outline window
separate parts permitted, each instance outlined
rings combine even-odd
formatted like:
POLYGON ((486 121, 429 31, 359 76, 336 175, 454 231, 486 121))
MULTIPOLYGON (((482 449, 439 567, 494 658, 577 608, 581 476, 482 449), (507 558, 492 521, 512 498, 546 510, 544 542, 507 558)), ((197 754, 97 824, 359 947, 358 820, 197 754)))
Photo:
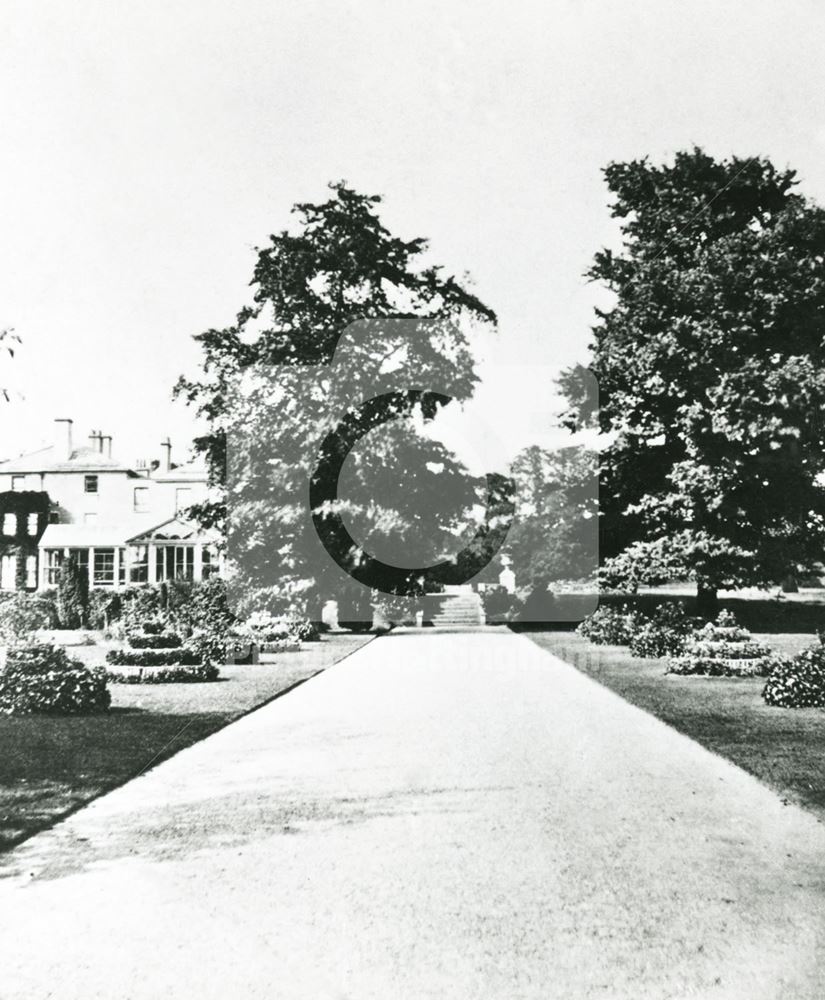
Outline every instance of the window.
POLYGON ((194 576, 194 545, 183 545, 177 546, 169 545, 156 548, 156 578, 158 582, 175 579, 183 579, 192 580, 194 576))
POLYGON ((17 516, 13 513, 5 513, 3 517, 3 535, 8 536, 15 536, 17 533, 17 516))
POLYGON ((31 555, 26 558, 26 589, 36 589, 37 585, 37 556, 31 555))
POLYGON ((204 545, 202 552, 202 579, 207 580, 216 571, 216 567, 213 563, 212 550, 204 545))
POLYGON ((187 508, 191 503, 191 488, 185 487, 178 487, 175 492, 175 514, 179 513, 187 508))
POLYGON ((89 548, 80 548, 78 549, 71 549, 70 554, 76 557, 80 571, 85 573, 88 580, 89 568, 89 548))
POLYGON ((120 548, 119 550, 118 579, 118 584, 122 586, 126 583, 126 548, 120 548))
POLYGON ((29 535, 34 536, 38 534, 38 517, 37 513, 29 513, 27 519, 27 530, 29 535))
POLYGON ((114 549, 99 549, 94 550, 94 559, 93 582, 94 586, 111 586, 115 583, 114 574, 114 549))
POLYGON ((60 568, 63 561, 63 551, 60 549, 50 549, 45 551, 46 567, 46 582, 48 586, 56 586, 59 582, 60 568))
POLYGON ((134 512, 146 512, 149 508, 149 487, 144 486, 134 487, 134 512))
POLYGON ((148 548, 145 546, 135 546, 132 551, 132 558, 130 570, 130 581, 133 583, 144 583, 148 582, 148 548))
POLYGON ((13 555, 4 555, 0 560, 0 590, 16 590, 17 558, 13 555))
POLYGON ((13 475, 11 478, 11 487, 12 491, 21 491, 25 490, 25 475, 13 475))
POLYGON ((98 475, 84 475, 84 493, 97 494, 98 492, 98 475))

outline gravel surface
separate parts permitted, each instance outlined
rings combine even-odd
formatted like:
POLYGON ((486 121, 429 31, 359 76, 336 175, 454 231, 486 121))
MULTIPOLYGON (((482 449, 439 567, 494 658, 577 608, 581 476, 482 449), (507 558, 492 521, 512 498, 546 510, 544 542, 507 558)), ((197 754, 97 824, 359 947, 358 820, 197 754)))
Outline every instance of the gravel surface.
POLYGON ((0 906, 6 917, 0 942, 0 995, 3 999, 284 998, 291 1000, 496 1000, 720 998, 812 1000, 825 996, 825 827, 748 776, 539 649, 524 637, 493 629, 466 634, 394 633, 370 644, 313 680, 98 801, 5 857, 0 906))

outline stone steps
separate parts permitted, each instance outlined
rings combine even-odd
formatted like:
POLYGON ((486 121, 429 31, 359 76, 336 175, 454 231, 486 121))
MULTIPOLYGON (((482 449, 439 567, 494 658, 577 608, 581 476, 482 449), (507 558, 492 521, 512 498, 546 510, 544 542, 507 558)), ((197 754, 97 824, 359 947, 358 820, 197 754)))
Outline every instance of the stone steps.
POLYGON ((453 626, 476 627, 486 624, 482 603, 478 594, 472 593, 430 595, 425 601, 425 622, 437 626, 453 626))

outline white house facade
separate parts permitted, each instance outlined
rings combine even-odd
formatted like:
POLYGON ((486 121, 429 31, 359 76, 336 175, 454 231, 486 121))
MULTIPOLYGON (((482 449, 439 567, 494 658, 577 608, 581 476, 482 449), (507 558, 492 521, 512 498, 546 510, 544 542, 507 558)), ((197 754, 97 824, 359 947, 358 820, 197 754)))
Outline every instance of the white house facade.
MULTIPOLYGON (((113 457, 111 437, 95 431, 81 447, 73 438, 73 421, 61 418, 54 423, 54 443, 49 447, 0 463, 0 492, 46 494, 49 499, 49 521, 37 543, 37 567, 34 575, 28 566, 26 590, 35 578, 38 590, 56 586, 62 564, 72 553, 87 572, 90 587, 115 589, 130 585, 181 579, 198 581, 220 571, 219 535, 202 529, 186 517, 187 507, 207 497, 207 476, 205 468, 197 463, 173 464, 170 441, 163 442, 161 460, 130 465, 113 457)), ((0 585, 10 589, 12 580, 23 576, 9 564, 0 585)), ((16 556, 5 555, 6 563, 16 556)))

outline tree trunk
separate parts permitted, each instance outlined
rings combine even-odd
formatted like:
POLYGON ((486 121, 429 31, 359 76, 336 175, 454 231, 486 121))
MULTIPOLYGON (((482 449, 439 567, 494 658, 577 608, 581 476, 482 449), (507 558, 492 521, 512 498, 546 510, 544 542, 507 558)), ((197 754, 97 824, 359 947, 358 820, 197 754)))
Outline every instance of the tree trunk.
POLYGON ((718 612, 718 602, 717 589, 701 581, 697 585, 697 597, 696 602, 697 614, 703 618, 714 619, 718 612))

